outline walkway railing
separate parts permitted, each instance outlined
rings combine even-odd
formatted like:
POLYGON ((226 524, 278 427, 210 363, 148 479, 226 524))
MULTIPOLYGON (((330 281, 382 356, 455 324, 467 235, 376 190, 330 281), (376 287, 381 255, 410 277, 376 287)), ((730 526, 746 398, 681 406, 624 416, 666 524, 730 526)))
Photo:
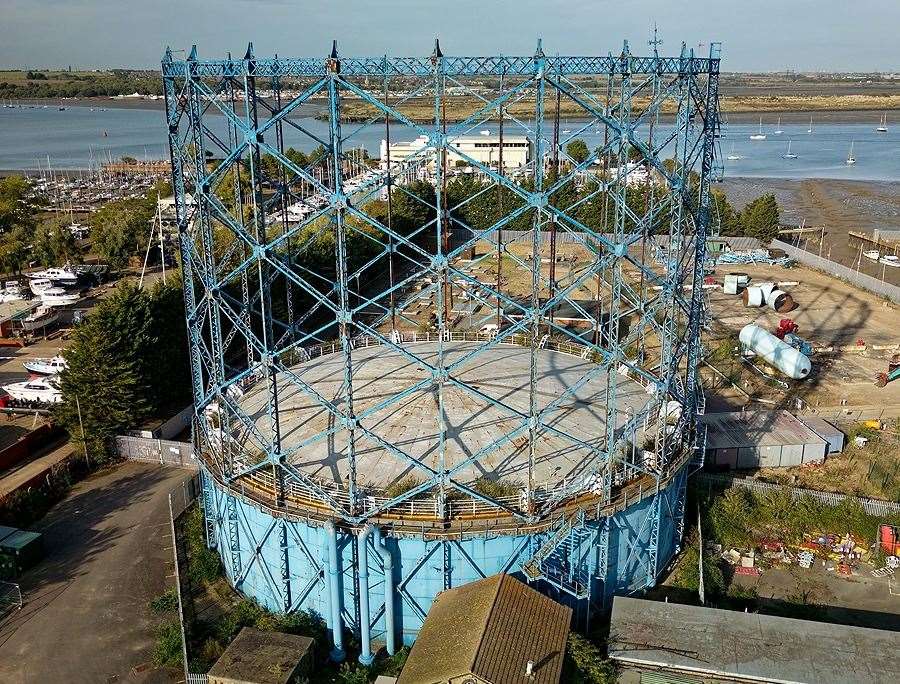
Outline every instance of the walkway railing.
MULTIPOLYGON (((348 515, 352 508, 349 492, 333 481, 305 475, 306 482, 289 476, 281 484, 281 495, 271 469, 258 469, 229 483, 216 462, 224 450, 234 450, 226 457, 232 462, 232 473, 246 470, 259 463, 245 453, 232 437, 220 431, 213 431, 214 444, 204 443, 197 447, 212 476, 223 486, 258 505, 304 518, 313 517, 330 518, 344 510, 348 515)), ((383 490, 363 490, 359 492, 356 514, 384 521, 389 524, 414 527, 423 533, 436 528, 461 529, 518 529, 523 526, 509 511, 526 514, 522 492, 509 496, 494 497, 495 504, 469 497, 451 499, 445 503, 446 517, 441 514, 440 501, 433 495, 422 495, 387 507, 392 499, 383 490)), ((536 485, 532 496, 536 509, 551 501, 561 511, 569 510, 572 505, 592 505, 596 516, 610 515, 645 497, 648 490, 655 490, 655 476, 643 475, 624 464, 618 464, 618 469, 612 475, 617 485, 612 500, 601 502, 597 474, 589 473, 536 485)), ((593 347, 566 341, 555 341, 546 336, 540 342, 540 348, 569 355, 595 363, 593 347)), ((296 363, 340 353, 342 349, 337 341, 298 350, 296 363)), ((441 336, 438 332, 408 332, 393 334, 394 344, 408 344, 438 342, 441 336)), ((496 333, 446 331, 444 341, 468 341, 484 343, 496 339, 496 333)), ((690 450, 685 450, 659 477, 661 486, 668 482, 690 456, 690 450)), ((359 349, 386 345, 379 339, 369 335, 352 338, 353 349, 359 349)), ((531 347, 531 336, 517 333, 504 339, 498 344, 531 347)), ((244 395, 263 379, 262 372, 246 377, 237 392, 244 395)), ((627 375, 631 381, 646 385, 646 380, 633 374, 627 375)), ((541 521, 540 526, 550 524, 559 516, 555 514, 541 521)), ((197 435, 204 440, 203 430, 197 435)))

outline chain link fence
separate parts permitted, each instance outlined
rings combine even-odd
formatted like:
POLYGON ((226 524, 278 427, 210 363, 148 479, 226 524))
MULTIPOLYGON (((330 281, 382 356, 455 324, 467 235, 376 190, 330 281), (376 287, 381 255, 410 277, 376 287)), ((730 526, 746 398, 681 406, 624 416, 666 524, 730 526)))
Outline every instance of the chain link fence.
POLYGON ((788 492, 794 500, 804 497, 810 497, 828 505, 837 506, 843 501, 849 499, 857 501, 869 516, 885 516, 900 512, 900 504, 892 502, 858 497, 829 492, 825 492, 770 483, 744 477, 719 474, 701 473, 697 477, 699 483, 706 484, 709 488, 728 489, 739 487, 758 493, 779 492, 788 492))

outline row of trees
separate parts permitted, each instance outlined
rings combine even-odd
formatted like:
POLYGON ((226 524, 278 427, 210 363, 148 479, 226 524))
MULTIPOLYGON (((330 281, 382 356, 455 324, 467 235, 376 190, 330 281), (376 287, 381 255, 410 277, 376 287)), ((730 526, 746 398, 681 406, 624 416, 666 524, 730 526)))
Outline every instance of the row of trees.
POLYGON ((157 72, 116 69, 106 72, 51 72, 29 71, 24 74, 25 79, 20 81, 0 81, 0 99, 30 99, 80 97, 109 97, 134 93, 162 95, 162 84, 157 72))

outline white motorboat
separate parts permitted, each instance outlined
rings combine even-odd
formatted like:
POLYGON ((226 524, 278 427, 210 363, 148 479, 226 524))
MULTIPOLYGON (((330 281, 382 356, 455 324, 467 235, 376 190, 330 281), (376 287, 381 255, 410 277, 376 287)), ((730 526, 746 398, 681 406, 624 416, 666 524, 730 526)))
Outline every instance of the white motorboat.
POLYGON ((880 253, 876 250, 863 251, 862 255, 868 259, 877 262, 880 257, 880 253))
POLYGON ((53 307, 47 306, 40 306, 33 312, 21 320, 25 331, 31 332, 45 328, 57 322, 60 314, 53 307))
POLYGON ((42 292, 53 287, 53 283, 48 279, 43 278, 39 279, 31 279, 29 282, 29 287, 32 293, 39 296, 42 292))
POLYGON ((0 289, 0 302, 6 303, 4 302, 20 301, 25 299, 25 295, 22 291, 21 285, 16 281, 7 281, 1 291, 0 289))
POLYGON ((30 280, 41 280, 45 279, 59 285, 70 286, 77 284, 78 278, 78 274, 68 264, 62 268, 52 267, 45 270, 27 274, 30 280))
POLYGON ((797 154, 791 152, 791 148, 792 142, 790 139, 789 141, 786 153, 781 156, 785 159, 797 159, 797 154))
POLYGON ((762 131, 762 117, 760 117, 759 124, 759 128, 758 133, 749 135, 750 140, 758 141, 765 140, 767 136, 762 131))
POLYGON ((25 369, 32 373, 40 375, 55 375, 59 373, 67 367, 67 363, 62 356, 55 356, 51 358, 35 358, 22 362, 25 369))
POLYGON ((61 403, 62 399, 62 393, 53 377, 43 377, 2 386, 12 399, 20 402, 52 404, 61 403))
POLYGON ((39 295, 43 305, 48 306, 66 306, 76 303, 81 296, 75 292, 69 292, 62 288, 56 287, 52 287, 47 289, 42 290, 39 295))
POLYGON ((886 121, 886 113, 882 115, 879 125, 875 130, 879 133, 884 133, 888 132, 886 121))
POLYGON ((900 268, 900 257, 893 255, 884 255, 877 261, 880 263, 887 266, 900 268))
POLYGON ((853 143, 851 140, 850 152, 849 150, 848 156, 846 160, 846 164, 848 165, 852 165, 856 163, 855 156, 854 158, 853 151, 853 143))

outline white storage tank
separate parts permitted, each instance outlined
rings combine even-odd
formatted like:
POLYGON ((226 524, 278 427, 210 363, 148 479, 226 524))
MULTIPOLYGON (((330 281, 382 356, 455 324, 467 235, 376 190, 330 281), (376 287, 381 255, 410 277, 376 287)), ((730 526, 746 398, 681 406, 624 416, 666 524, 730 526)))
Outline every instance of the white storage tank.
POLYGON ((762 328, 754 324, 749 324, 742 329, 739 336, 740 342, 746 347, 789 377, 795 379, 803 379, 811 373, 811 363, 809 358, 800 352, 762 328))

